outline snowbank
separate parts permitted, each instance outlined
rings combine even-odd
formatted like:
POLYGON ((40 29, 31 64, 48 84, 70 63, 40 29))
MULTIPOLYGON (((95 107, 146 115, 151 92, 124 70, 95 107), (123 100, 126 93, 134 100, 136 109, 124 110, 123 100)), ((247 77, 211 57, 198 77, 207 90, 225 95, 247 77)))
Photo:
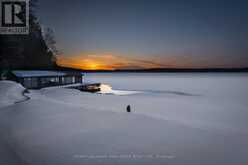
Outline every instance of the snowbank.
POLYGON ((248 161, 247 154, 248 138, 247 123, 248 119, 247 102, 248 90, 247 85, 248 75, 239 75, 229 76, 213 74, 203 77, 178 75, 145 77, 140 76, 117 76, 111 75, 107 77, 97 75, 93 77, 99 82, 111 84, 113 88, 105 86, 105 94, 91 94, 74 89, 56 88, 49 88, 38 90, 31 90, 28 95, 31 99, 22 103, 6 107, 4 111, 0 111, 0 164, 20 164, 24 162, 29 165, 51 165, 55 164, 64 165, 94 165, 98 164, 119 165, 129 164, 138 165, 161 165, 165 164, 178 165, 186 164, 193 165, 200 165, 220 164, 231 165, 235 164, 246 165, 248 161), (143 93, 126 95, 113 95, 114 88, 124 91, 143 91, 143 93), (133 113, 126 113, 127 104, 131 105, 133 113), (18 163, 10 162, 14 160, 18 163))
POLYGON ((25 89, 22 85, 12 81, 0 81, 0 108, 3 107, 11 105, 15 103, 26 99, 26 97, 22 95, 25 89))

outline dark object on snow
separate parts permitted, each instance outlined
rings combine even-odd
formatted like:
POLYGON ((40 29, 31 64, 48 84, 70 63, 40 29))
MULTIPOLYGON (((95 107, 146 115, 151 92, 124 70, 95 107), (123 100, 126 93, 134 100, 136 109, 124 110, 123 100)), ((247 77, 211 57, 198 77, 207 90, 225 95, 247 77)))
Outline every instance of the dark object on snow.
POLYGON ((131 106, 129 104, 126 109, 128 111, 126 112, 131 112, 131 106))

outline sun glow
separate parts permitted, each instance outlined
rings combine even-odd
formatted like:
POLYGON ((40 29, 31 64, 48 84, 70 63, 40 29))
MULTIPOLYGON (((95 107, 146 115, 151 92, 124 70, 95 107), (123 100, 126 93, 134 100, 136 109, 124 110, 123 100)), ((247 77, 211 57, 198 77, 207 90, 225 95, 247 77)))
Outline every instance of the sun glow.
POLYGON ((100 69, 98 64, 94 62, 91 62, 86 65, 85 66, 86 69, 91 70, 96 70, 100 69))
POLYGON ((158 62, 151 60, 139 59, 131 58, 127 56, 117 55, 115 55, 111 53, 100 53, 102 54, 94 53, 82 53, 82 54, 75 56, 70 57, 60 56, 57 59, 57 64, 61 66, 71 67, 76 68, 87 70, 105 70, 126 69, 133 69, 156 68, 165 67, 162 65, 158 62))

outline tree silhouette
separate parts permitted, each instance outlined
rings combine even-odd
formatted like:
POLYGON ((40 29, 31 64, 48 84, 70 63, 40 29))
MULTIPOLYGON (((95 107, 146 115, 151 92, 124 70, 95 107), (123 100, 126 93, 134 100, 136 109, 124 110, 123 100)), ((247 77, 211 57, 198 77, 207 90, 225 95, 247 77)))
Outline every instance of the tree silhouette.
MULTIPOLYGON (((29 35, 0 35, 0 46, 1 44, 0 51, 0 69, 35 69, 37 68, 42 69, 50 69, 56 66, 55 50, 51 52, 42 34, 42 30, 35 13, 37 5, 38 0, 32 0, 30 1, 29 30, 29 35)), ((53 38, 49 37, 54 40, 52 45, 54 50, 55 46, 56 43, 54 39, 54 33, 53 38)))
POLYGON ((43 33, 44 33, 44 39, 49 50, 50 51, 55 55, 58 55, 59 53, 59 52, 56 46, 56 42, 55 37, 54 30, 50 28, 46 28, 43 33))

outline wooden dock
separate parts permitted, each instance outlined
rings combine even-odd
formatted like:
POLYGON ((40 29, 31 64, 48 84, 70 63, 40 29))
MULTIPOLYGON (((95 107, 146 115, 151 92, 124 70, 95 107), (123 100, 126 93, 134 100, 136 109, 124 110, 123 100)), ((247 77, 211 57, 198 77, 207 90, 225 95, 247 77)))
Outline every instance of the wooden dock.
POLYGON ((69 88, 77 89, 81 91, 89 92, 93 93, 101 91, 100 87, 101 85, 101 83, 94 83, 92 84, 84 84, 79 86, 71 87, 69 88))

